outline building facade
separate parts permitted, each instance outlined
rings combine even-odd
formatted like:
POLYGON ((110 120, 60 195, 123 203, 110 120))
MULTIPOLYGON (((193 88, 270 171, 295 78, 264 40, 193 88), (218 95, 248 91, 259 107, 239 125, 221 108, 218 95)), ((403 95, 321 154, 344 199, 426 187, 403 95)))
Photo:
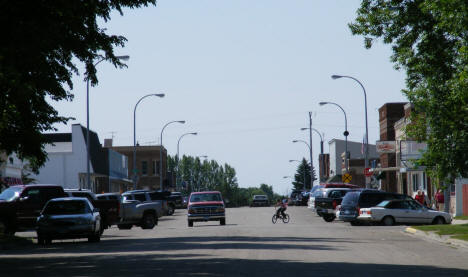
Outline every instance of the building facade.
POLYGON ((23 169, 24 165, 22 161, 14 154, 8 155, 8 156, 4 153, 0 153, 0 191, 7 187, 11 185, 23 184, 22 177, 23 169))
POLYGON ((131 188, 131 182, 128 178, 128 164, 127 157, 114 151, 102 147, 96 132, 90 131, 90 185, 87 181, 87 152, 86 129, 79 124, 73 124, 71 133, 58 133, 44 134, 50 143, 45 146, 45 149, 48 154, 48 160, 39 170, 39 174, 33 176, 37 183, 41 183, 62 185, 64 188, 77 189, 89 189, 96 193, 109 192, 118 192, 125 191, 131 188))

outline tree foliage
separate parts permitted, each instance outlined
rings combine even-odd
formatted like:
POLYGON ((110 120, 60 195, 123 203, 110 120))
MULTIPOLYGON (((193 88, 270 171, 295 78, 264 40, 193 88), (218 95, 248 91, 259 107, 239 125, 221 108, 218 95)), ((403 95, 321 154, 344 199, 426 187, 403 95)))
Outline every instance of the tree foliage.
POLYGON ((349 25, 352 33, 365 36, 365 46, 369 49, 378 38, 383 39, 384 43, 392 45, 393 53, 391 60, 395 63, 395 67, 406 71, 406 88, 403 92, 415 106, 415 111, 412 115, 412 122, 407 129, 407 135, 421 141, 427 142, 428 148, 418 163, 427 167, 436 176, 442 180, 452 180, 460 176, 468 176, 468 2, 464 0, 441 1, 435 0, 364 0, 357 12, 357 19, 349 25))
POLYGON ((220 191, 227 202, 228 206, 242 206, 249 205, 254 194, 264 194, 268 196, 270 200, 274 200, 280 197, 273 192, 273 187, 266 184, 261 184, 259 188, 254 187, 246 188, 240 188, 237 181, 236 172, 234 168, 228 164, 220 165, 214 160, 209 161, 205 160, 201 161, 198 157, 184 156, 179 161, 179 168, 177 171, 177 157, 168 156, 168 170, 171 172, 178 172, 178 187, 184 194, 188 194, 194 191, 206 191, 213 190, 220 191))
POLYGON ((97 20, 109 21, 112 10, 118 11, 122 15, 122 8, 136 8, 156 3, 156 0, 62 1, 14 1, 0 0, 0 21, 2 42, 0 48, 0 149, 9 154, 16 152, 19 158, 30 160, 31 167, 35 172, 46 161, 46 154, 44 150, 45 139, 42 132, 54 130, 53 125, 57 123, 65 123, 69 118, 61 116, 47 101, 73 100, 73 94, 69 93, 73 86, 71 78, 73 74, 79 74, 75 61, 84 63, 86 69, 84 76, 90 80, 93 85, 97 84, 96 70, 94 64, 98 58, 104 58, 117 67, 125 66, 114 56, 114 47, 123 47, 126 41, 124 37, 116 35, 108 35, 105 29, 98 27, 97 20))
MULTIPOLYGON (((311 188, 310 167, 310 165, 304 157, 303 159, 299 165, 294 176, 294 180, 292 183, 294 187, 295 190, 302 190, 305 188, 306 190, 310 190, 311 188), (304 185, 305 182, 305 186, 304 185)), ((313 176, 314 180, 316 180, 316 176, 315 169, 313 171, 313 176)))

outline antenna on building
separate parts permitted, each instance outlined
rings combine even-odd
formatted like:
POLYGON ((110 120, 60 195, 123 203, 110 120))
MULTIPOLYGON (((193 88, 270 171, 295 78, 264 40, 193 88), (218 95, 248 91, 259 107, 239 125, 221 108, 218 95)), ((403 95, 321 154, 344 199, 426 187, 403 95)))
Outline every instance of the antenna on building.
POLYGON ((116 131, 112 131, 108 133, 112 134, 111 135, 111 139, 113 140, 115 136, 113 135, 117 133, 116 131))

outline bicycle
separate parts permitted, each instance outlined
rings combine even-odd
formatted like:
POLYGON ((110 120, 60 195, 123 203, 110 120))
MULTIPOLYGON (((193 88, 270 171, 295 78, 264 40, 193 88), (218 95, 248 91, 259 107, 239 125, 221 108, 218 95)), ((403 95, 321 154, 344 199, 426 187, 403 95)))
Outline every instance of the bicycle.
POLYGON ((280 212, 280 214, 278 217, 277 215, 276 211, 272 218, 272 223, 275 224, 276 224, 277 220, 280 219, 284 222, 282 223, 288 223, 290 220, 290 216, 288 214, 284 213, 284 217, 280 212))

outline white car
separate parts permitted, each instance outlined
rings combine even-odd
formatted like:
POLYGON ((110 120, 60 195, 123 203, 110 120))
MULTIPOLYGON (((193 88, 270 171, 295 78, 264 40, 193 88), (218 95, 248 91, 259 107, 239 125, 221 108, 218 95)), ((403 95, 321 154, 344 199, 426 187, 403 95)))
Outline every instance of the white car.
POLYGON ((426 224, 450 224, 452 220, 452 216, 448 213, 437 211, 425 207, 413 199, 406 199, 404 200, 386 200, 374 207, 368 208, 361 208, 357 219, 361 221, 380 222, 387 226, 391 226, 397 223, 426 224))

